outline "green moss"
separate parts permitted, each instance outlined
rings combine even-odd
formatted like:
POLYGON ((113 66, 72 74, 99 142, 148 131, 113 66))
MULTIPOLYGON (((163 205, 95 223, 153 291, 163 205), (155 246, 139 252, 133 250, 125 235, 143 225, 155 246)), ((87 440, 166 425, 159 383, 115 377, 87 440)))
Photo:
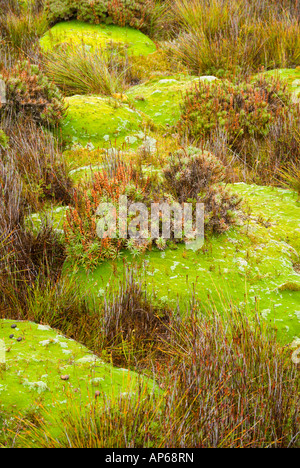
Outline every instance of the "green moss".
POLYGON ((187 76, 180 74, 169 76, 163 78, 159 77, 150 80, 145 83, 130 88, 126 94, 130 100, 134 103, 135 108, 147 115, 157 124, 166 125, 174 125, 180 117, 180 105, 186 89, 194 82, 200 79, 192 76, 187 76))
MULTIPOLYGON (((283 284, 299 284, 299 276, 292 266, 299 260, 300 244, 300 207, 293 192, 286 190, 242 184, 235 184, 231 189, 243 196, 251 215, 238 226, 221 236, 209 238, 202 250, 197 253, 186 250, 184 245, 180 245, 177 250, 155 251, 146 253, 138 262, 143 273, 147 269, 146 277, 149 291, 155 291, 158 298, 175 306, 178 300, 182 307, 187 303, 193 290, 204 309, 214 304, 220 310, 228 307, 231 302, 252 312, 257 308, 271 325, 277 328, 281 341, 291 341, 296 337, 300 337, 300 292, 294 288, 280 289, 283 284)), ((117 285, 119 276, 123 270, 123 261, 117 263, 108 262, 101 265, 89 276, 82 270, 75 272, 76 276, 85 289, 90 288, 91 294, 97 294, 108 286, 117 285)), ((125 252, 124 257, 129 265, 133 266, 137 260, 125 252)))
POLYGON ((128 91, 126 96, 116 95, 112 98, 103 97, 94 95, 90 96, 73 96, 65 99, 69 107, 62 126, 64 137, 73 145, 79 144, 85 147, 90 143, 92 148, 109 148, 113 146, 121 147, 125 142, 127 149, 135 149, 143 144, 146 138, 151 136, 145 134, 145 125, 151 124, 157 127, 163 127, 174 124, 179 119, 181 98, 189 85, 199 78, 181 75, 175 75, 164 78, 155 78, 146 83, 133 87, 128 91))
POLYGON ((91 48, 100 47, 104 49, 112 45, 120 45, 125 47, 128 54, 136 56, 143 55, 147 55, 156 51, 156 46, 149 38, 139 31, 132 28, 101 24, 97 25, 90 24, 78 21, 70 21, 57 24, 44 35, 40 42, 41 46, 44 51, 55 49, 65 43, 77 45, 83 44, 88 51, 91 48))
POLYGON ((61 335, 56 331, 47 327, 28 322, 15 322, 8 320, 0 320, 0 340, 4 340, 6 351, 6 365, 0 367, 0 433, 1 431, 1 413, 5 414, 7 418, 16 417, 23 417, 42 408, 43 417, 62 417, 63 413, 69 406, 80 405, 84 408, 95 401, 95 392, 97 391, 109 398, 117 397, 124 392, 135 392, 140 381, 138 374, 122 369, 118 369, 106 364, 80 344, 61 335), (62 380, 61 376, 69 376, 68 380, 62 380), (18 325, 14 330, 10 327, 14 324, 18 325), (16 341, 20 337, 23 341, 16 341), (13 334, 13 338, 8 338, 13 334))
POLYGON ((53 207, 46 209, 41 213, 34 213, 27 217, 25 221, 26 221, 26 227, 33 232, 37 233, 40 231, 43 224, 46 220, 50 222, 54 229, 59 235, 63 235, 63 226, 65 218, 66 212, 69 208, 65 206, 60 206, 58 207, 53 207))
POLYGON ((133 110, 126 104, 112 98, 107 98, 91 95, 93 96, 73 96, 65 99, 69 106, 66 117, 63 123, 62 128, 63 134, 65 138, 70 139, 73 143, 77 143, 85 146, 90 143, 97 148, 108 148, 115 145, 121 145, 127 141, 129 147, 134 147, 139 139, 133 135, 139 133, 143 120, 141 116, 137 111, 133 110))
POLYGON ((273 76, 279 76, 279 77, 287 82, 289 86, 291 91, 294 93, 295 97, 300 97, 300 67, 295 68, 297 69, 278 69, 269 71, 265 73, 266 75, 273 76))
POLYGON ((9 145, 9 138, 0 128, 0 146, 1 146, 5 149, 7 149, 9 145))

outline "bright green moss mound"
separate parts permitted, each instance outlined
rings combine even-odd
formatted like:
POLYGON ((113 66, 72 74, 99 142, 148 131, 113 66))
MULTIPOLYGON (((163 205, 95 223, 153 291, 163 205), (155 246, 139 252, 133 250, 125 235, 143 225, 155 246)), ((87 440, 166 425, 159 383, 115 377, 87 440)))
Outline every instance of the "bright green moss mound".
MULTIPOLYGON (((180 74, 178 75, 163 77, 165 78, 159 77, 152 79, 145 83, 130 88, 126 94, 133 103, 135 108, 149 116, 156 124, 160 124, 164 126, 168 124, 173 125, 177 122, 180 116, 180 104, 187 88, 200 78, 197 77, 187 76, 180 74)), ((203 77, 199 79, 210 79, 210 77, 203 77)))
MULTIPOLYGON (((125 143, 128 149, 134 149, 141 145, 145 137, 144 130, 145 121, 153 122, 157 127, 175 124, 180 116, 180 103, 186 89, 199 79, 192 76, 176 75, 164 78, 156 78, 145 83, 131 88, 126 95, 115 98, 108 98, 94 95, 88 96, 74 96, 66 98, 69 108, 63 124, 63 133, 66 139, 74 144, 78 143, 83 146, 92 143, 92 148, 108 148, 115 145, 119 146, 125 143)), ((210 79, 203 76, 201 79, 210 79)))
POLYGON ((108 148, 115 145, 120 145, 127 142, 129 146, 137 142, 138 138, 132 135, 139 133, 142 122, 142 118, 138 112, 132 109, 126 104, 122 103, 115 99, 96 96, 80 96, 76 95, 65 99, 69 106, 68 112, 62 126, 64 136, 73 143, 77 143, 85 146, 89 143, 98 148, 108 148))
MULTIPOLYGON (((245 307, 252 314, 257 308, 269 323, 278 330, 279 336, 282 341, 288 342, 300 336, 300 276, 293 267, 299 262, 300 244, 300 206, 294 193, 287 190, 243 184, 235 184, 231 189, 244 197, 246 210, 250 212, 250 217, 241 221, 241 225, 233 228, 224 235, 210 238, 202 250, 197 253, 186 250, 183 244, 177 250, 155 251, 149 252, 138 260, 143 274, 147 265, 147 280, 149 291, 154 290, 159 299, 176 306, 178 299, 182 306, 187 303, 193 290, 205 309, 214 304, 220 312, 232 301, 236 306, 245 307)), ((116 266, 121 276, 123 269, 123 264, 121 260, 117 265, 110 262, 101 265, 89 276, 82 270, 76 273, 79 281, 85 289, 90 288, 93 293, 101 295, 106 287, 116 282, 116 266)), ((125 252, 123 256, 132 265, 137 261, 130 255, 125 252)))
POLYGON ((128 54, 133 56, 146 55, 155 52, 156 48, 155 44, 149 38, 139 31, 132 28, 101 24, 97 25, 90 24, 78 21, 70 21, 57 24, 44 35, 40 42, 41 46, 44 51, 55 49, 64 44, 82 45, 88 50, 92 49, 96 47, 105 49, 114 45, 124 47, 128 54))
POLYGON ((4 414, 8 418, 19 416, 23 417, 41 408, 53 417, 60 417, 69 405, 80 405, 84 408, 95 401, 95 391, 110 398, 117 397, 124 392, 135 392, 140 378, 137 374, 123 369, 117 369, 103 362, 84 347, 76 342, 68 339, 48 327, 27 322, 15 322, 8 320, 0 320, 0 340, 4 340, 6 351, 6 366, 0 365, 0 434, 4 414), (69 376, 69 380, 62 380, 61 376, 69 376), (14 324, 18 325, 15 330, 10 327, 14 324), (21 337, 23 341, 16 341, 21 337), (14 338, 8 338, 13 334, 14 338))
POLYGON ((273 76, 279 76, 279 77, 287 82, 289 86, 291 91, 295 94, 295 96, 299 98, 300 96, 300 67, 295 68, 297 69, 281 69, 273 70, 266 72, 266 75, 273 76))

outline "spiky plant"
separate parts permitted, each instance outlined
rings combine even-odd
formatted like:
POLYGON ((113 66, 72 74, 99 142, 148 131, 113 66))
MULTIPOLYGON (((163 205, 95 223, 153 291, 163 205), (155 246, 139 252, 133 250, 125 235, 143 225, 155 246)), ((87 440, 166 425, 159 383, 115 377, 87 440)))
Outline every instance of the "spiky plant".
POLYGON ((64 102, 63 97, 56 86, 45 76, 39 66, 31 64, 29 60, 18 61, 12 69, 2 71, 0 78, 5 82, 7 94, 6 98, 7 102, 5 105, 1 114, 1 119, 8 115, 14 116, 12 118, 29 117, 39 124, 55 127, 60 123, 66 111, 66 106, 64 102))

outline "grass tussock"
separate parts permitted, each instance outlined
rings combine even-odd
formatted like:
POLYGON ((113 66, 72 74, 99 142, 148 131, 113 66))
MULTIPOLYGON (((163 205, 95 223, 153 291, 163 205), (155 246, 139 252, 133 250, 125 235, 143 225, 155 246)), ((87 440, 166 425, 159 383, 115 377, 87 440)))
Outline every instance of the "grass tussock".
POLYGON ((7 126, 6 131, 8 142, 7 147, 0 152, 1 160, 5 163, 9 161, 14 164, 14 169, 22 181, 22 198, 27 207, 35 211, 41 210, 44 204, 50 201, 67 205, 73 202, 73 184, 68 175, 67 167, 58 144, 52 134, 48 131, 29 121, 22 121, 13 126, 7 121, 3 126, 7 126), (31 171, 34 166, 35 171, 31 171))
POLYGON ((10 11, 6 14, 0 14, 0 31, 11 48, 15 51, 28 51, 48 29, 49 25, 47 20, 43 12, 37 13, 28 10, 24 14, 16 13, 10 11))
POLYGON ((126 73, 125 64, 121 68, 118 63, 114 63, 113 57, 106 58, 104 52, 100 49, 96 49, 91 52, 85 51, 84 47, 68 46, 57 51, 53 51, 45 57, 45 64, 46 72, 50 80, 58 86, 64 93, 67 96, 78 94, 98 94, 107 96, 111 96, 115 93, 122 93, 125 88, 125 81, 124 77, 126 73))
POLYGON ((279 175, 281 178, 281 182, 284 186, 289 188, 294 191, 298 194, 298 198, 300 198, 300 166, 299 162, 295 162, 297 163, 293 163, 288 167, 279 171, 279 175))
POLYGON ((18 319, 27 318, 26 305, 33 286, 38 279, 56 281, 61 271, 65 258, 65 252, 64 247, 57 235, 50 226, 45 225, 35 234, 25 227, 25 219, 28 207, 24 198, 23 184, 22 179, 13 161, 0 162, 0 226, 1 230, 0 257, 0 317, 8 317, 12 316, 18 319))
POLYGON ((210 2, 198 0, 174 0, 174 14, 177 22, 180 26, 180 32, 169 48, 188 68, 192 73, 222 76, 227 74, 242 75, 259 70, 262 66, 266 68, 291 67, 299 65, 300 55, 299 17, 295 14, 293 8, 286 8, 278 2, 265 1, 261 2, 251 1, 242 1, 214 0, 210 2))

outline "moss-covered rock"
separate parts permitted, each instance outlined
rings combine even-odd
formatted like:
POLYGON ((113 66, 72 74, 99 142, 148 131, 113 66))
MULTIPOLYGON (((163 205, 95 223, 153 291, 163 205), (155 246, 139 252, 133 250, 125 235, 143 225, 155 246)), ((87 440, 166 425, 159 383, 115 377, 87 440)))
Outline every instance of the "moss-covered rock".
POLYGON ((63 136, 74 144, 78 143, 85 147, 89 143, 91 148, 108 148, 115 145, 119 146, 126 142, 129 146, 135 146, 139 138, 134 135, 139 133, 143 120, 139 112, 130 108, 127 104, 113 98, 106 98, 98 96, 80 96, 76 95, 65 99, 69 106, 67 114, 62 126, 63 136))
MULTIPOLYGON (((82 96, 78 95, 66 98, 69 108, 63 124, 63 135, 73 145, 78 144, 91 149, 98 148, 108 148, 126 143, 126 147, 136 149, 144 143, 150 144, 154 142, 153 138, 144 132, 146 123, 163 128, 176 122, 180 115, 180 104, 185 91, 194 81, 199 79, 194 77, 181 75, 174 75, 169 77, 153 79, 143 84, 130 88, 125 95, 117 94, 110 98, 93 95, 89 96, 82 96)), ((200 79, 214 79, 214 77, 201 77, 200 79)))
POLYGON ((0 434, 3 425, 16 423, 15 417, 26 417, 36 411, 44 417, 60 418, 69 406, 80 405, 84 408, 95 402, 96 392, 100 402, 102 394, 109 399, 118 396, 124 392, 130 392, 134 394, 141 379, 138 374, 122 369, 118 369, 106 364, 83 346, 72 340, 68 339, 49 327, 29 322, 14 322, 10 320, 0 320, 0 343, 4 343, 5 353, 5 361, 0 362, 0 434))
POLYGON ((126 94, 133 103, 135 108, 149 116, 156 124, 165 125, 172 125, 176 123, 180 116, 180 105, 184 94, 188 87, 198 80, 214 80, 216 77, 196 77, 179 74, 170 76, 153 78, 145 83, 130 88, 126 94))
POLYGON ((128 54, 134 56, 147 55, 156 51, 156 47, 152 40, 139 31, 129 27, 122 27, 111 25, 99 24, 101 25, 90 24, 78 21, 70 21, 66 22, 58 23, 43 36, 40 42, 41 46, 44 51, 56 49, 64 44, 82 45, 88 51, 96 47, 105 49, 109 47, 116 46, 125 49, 128 54))

